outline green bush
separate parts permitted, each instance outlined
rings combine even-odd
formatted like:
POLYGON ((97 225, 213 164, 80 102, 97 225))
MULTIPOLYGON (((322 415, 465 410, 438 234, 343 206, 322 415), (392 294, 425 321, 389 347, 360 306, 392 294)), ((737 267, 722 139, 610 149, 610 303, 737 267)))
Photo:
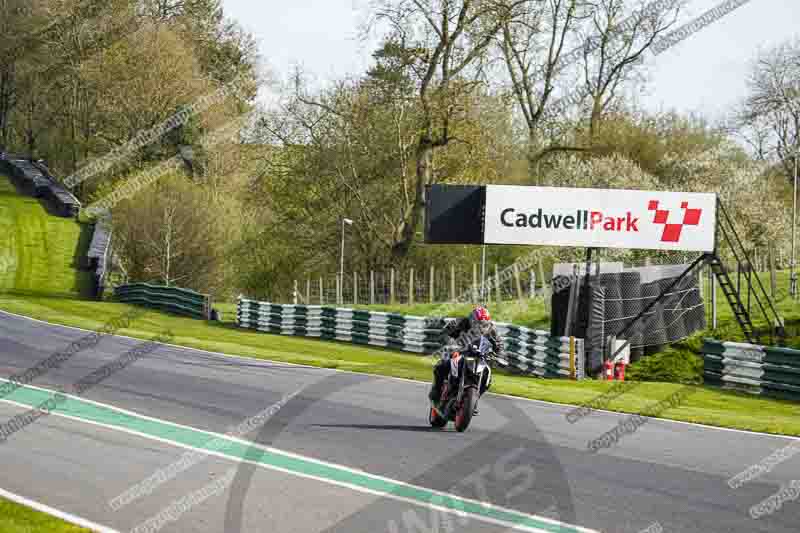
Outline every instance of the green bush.
POLYGON ((702 342, 701 336, 696 336, 684 342, 676 344, 658 353, 645 357, 630 365, 626 371, 626 378, 635 381, 649 381, 699 384, 703 382, 703 358, 699 355, 700 347, 694 345, 702 342))

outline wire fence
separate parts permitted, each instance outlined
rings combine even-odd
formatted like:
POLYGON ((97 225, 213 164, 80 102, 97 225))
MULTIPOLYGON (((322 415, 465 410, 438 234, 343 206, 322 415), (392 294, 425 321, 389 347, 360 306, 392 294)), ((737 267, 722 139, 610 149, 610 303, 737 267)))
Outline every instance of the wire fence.
POLYGON ((548 294, 550 279, 532 269, 517 269, 513 266, 487 265, 486 282, 481 282, 481 270, 478 265, 468 268, 453 266, 448 269, 392 269, 384 271, 354 272, 340 275, 309 277, 296 280, 291 299, 301 303, 324 305, 378 305, 462 302, 467 303, 510 301, 544 296, 548 294), (497 275, 509 268, 511 275, 503 276, 497 275))
MULTIPOLYGON (((549 298, 554 282, 559 276, 573 274, 564 271, 564 265, 571 265, 581 272, 585 271, 585 263, 578 261, 574 263, 557 263, 546 270, 540 262, 531 266, 519 260, 521 266, 492 264, 486 265, 485 283, 481 283, 481 266, 477 264, 452 265, 448 268, 416 268, 345 272, 343 276, 337 274, 298 276, 294 283, 294 289, 272 299, 277 303, 303 303, 319 305, 379 305, 463 302, 468 303, 504 302, 532 298, 549 298)), ((689 265, 698 257, 698 253, 670 252, 652 252, 646 255, 625 250, 596 250, 592 260, 595 265, 602 262, 607 270, 614 264, 619 272, 625 269, 649 269, 644 279, 655 279, 659 271, 653 267, 662 266, 678 273, 681 265, 689 265)), ((754 250, 750 252, 755 272, 766 273, 787 268, 788 255, 754 250)), ((708 279, 703 270, 703 283, 698 283, 701 296, 708 287, 708 279)))

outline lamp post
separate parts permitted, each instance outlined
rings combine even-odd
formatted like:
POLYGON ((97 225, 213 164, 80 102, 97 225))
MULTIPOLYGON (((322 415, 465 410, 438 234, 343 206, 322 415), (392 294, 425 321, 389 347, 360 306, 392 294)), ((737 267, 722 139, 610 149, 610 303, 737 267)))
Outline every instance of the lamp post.
POLYGON ((344 263, 344 255, 345 233, 345 225, 353 225, 353 220, 346 218, 342 218, 341 239, 341 246, 340 265, 339 281, 340 292, 339 297, 340 303, 343 299, 343 295, 344 263))
POLYGON ((798 181, 798 152, 796 149, 794 156, 794 169, 793 192, 792 232, 791 251, 791 260, 790 265, 791 269, 790 278, 790 292, 793 298, 797 299, 798 294, 797 287, 796 256, 796 237, 797 215, 798 181))

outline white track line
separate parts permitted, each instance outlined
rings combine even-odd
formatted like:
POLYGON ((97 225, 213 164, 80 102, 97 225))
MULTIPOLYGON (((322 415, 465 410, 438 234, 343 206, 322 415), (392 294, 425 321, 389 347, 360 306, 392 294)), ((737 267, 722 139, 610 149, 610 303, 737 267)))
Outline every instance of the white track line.
MULTIPOLYGON (((428 386, 430 383, 410 379, 344 370, 319 367, 294 363, 218 352, 165 343, 156 343, 161 345, 188 351, 192 351, 229 358, 240 359, 251 363, 261 361, 276 364, 293 366, 312 370, 345 373, 363 376, 367 375, 380 379, 387 379, 428 386)), ((731 432, 766 437, 770 437, 791 440, 800 440, 800 437, 707 425, 705 424, 661 418, 644 417, 654 421, 692 426, 697 428, 731 432)), ((578 408, 583 405, 561 403, 494 393, 488 390, 487 394, 494 396, 511 400, 529 402, 553 408, 570 410, 578 408)), ((3 310, 0 313, 55 327, 90 333, 95 331, 76 327, 52 323, 3 310)), ((629 416, 636 413, 629 413, 599 409, 592 409, 592 414, 597 413, 611 414, 620 417, 629 416)), ((110 336, 139 341, 148 339, 137 338, 121 335, 110 335, 110 336)))
POLYGON ((32 500, 0 488, 0 496, 11 501, 38 511, 43 512, 80 527, 100 533, 119 533, 118 531, 108 527, 100 525, 85 519, 69 513, 32 500))

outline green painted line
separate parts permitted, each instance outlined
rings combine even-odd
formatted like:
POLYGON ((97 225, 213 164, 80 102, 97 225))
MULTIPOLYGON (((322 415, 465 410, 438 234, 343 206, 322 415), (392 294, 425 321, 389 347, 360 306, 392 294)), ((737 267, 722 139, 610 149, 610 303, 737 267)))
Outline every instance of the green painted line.
MULTIPOLYGON (((173 443, 224 456, 237 461, 243 460, 279 469, 302 476, 312 476, 321 480, 343 484, 380 494, 406 499, 418 504, 436 506, 452 511, 503 522, 516 528, 553 533, 587 533, 593 530, 549 521, 509 509, 486 506, 479 502, 470 501, 458 497, 368 474, 326 463, 282 453, 278 450, 252 447, 247 443, 222 435, 133 414, 70 396, 69 395, 50 412, 110 427, 134 432, 173 443)), ((53 392, 23 385, 2 400, 36 408, 52 397, 53 392)))

